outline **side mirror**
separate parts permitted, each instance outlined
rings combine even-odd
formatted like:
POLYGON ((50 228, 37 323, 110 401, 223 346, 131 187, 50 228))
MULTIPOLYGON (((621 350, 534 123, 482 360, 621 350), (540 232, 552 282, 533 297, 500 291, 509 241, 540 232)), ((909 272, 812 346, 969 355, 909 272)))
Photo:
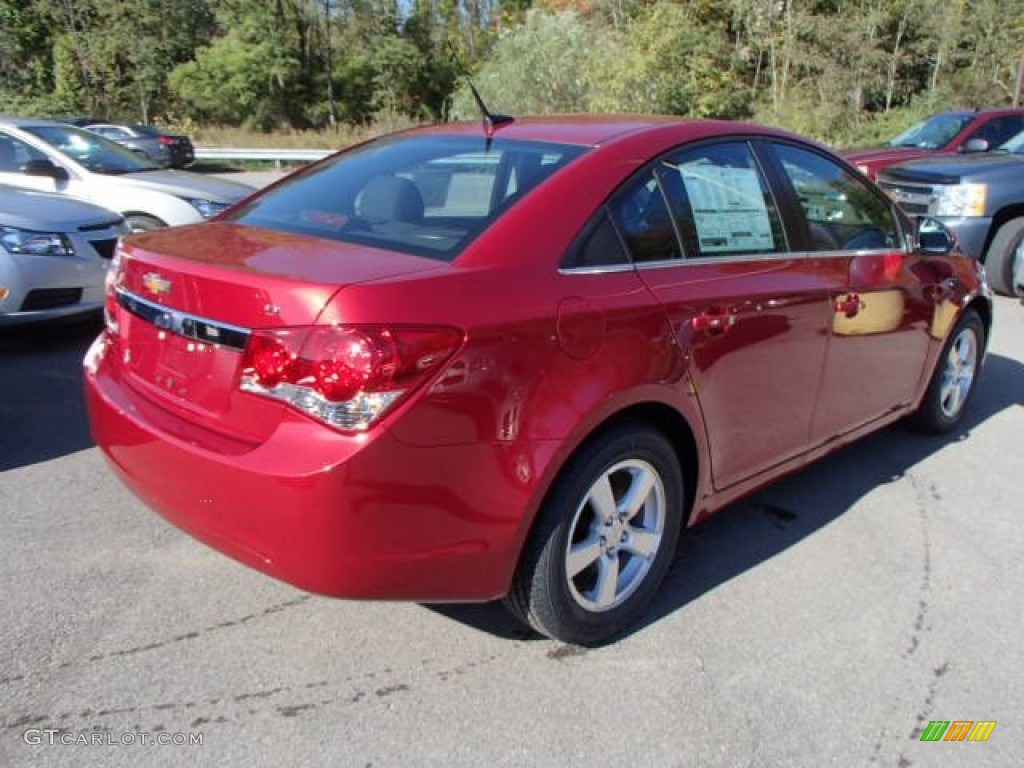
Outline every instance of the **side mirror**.
POLYGON ((69 179, 69 174, 66 169, 53 163, 50 159, 42 158, 29 160, 22 168, 23 173, 30 176, 44 177, 48 177, 58 181, 65 181, 69 179))
POLYGON ((990 148, 990 144, 986 139, 980 138, 970 138, 963 146, 963 151, 966 153, 988 152, 990 148))
POLYGON ((931 255, 946 255, 953 251, 956 246, 956 239, 954 234, 941 223, 931 218, 923 217, 918 219, 917 225, 916 238, 919 250, 923 253, 931 255))

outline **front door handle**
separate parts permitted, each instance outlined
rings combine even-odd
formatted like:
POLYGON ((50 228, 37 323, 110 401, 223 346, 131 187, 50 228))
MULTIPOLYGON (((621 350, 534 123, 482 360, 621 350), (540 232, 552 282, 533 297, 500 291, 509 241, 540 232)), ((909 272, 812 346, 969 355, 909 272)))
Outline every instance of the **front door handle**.
POLYGON ((699 331, 703 331, 714 334, 720 334, 726 332, 735 326, 737 322, 737 313, 735 308, 713 308, 694 316, 691 321, 693 329, 699 331))
POLYGON ((834 305, 834 310, 837 314, 841 314, 848 318, 852 318, 856 316, 864 305, 861 297, 857 294, 847 294, 836 298, 834 305))
POLYGON ((943 280, 937 284, 929 287, 927 292, 931 299, 937 303, 942 303, 948 299, 960 286, 959 278, 954 277, 950 277, 943 280))

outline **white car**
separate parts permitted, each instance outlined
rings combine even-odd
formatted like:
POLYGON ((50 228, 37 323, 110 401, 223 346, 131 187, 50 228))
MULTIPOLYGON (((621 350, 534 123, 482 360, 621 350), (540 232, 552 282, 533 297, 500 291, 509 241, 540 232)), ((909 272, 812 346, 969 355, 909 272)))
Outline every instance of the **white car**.
POLYGON ((163 227, 201 222, 251 194, 255 189, 244 184, 187 172, 161 169, 144 157, 98 135, 63 123, 29 118, 0 118, 0 183, 47 192, 67 194, 122 213, 131 231, 144 231, 163 227))
POLYGON ((71 317, 99 312, 103 308, 105 279, 120 236, 127 233, 124 219, 115 212, 62 195, 42 193, 0 185, 0 326, 71 317))

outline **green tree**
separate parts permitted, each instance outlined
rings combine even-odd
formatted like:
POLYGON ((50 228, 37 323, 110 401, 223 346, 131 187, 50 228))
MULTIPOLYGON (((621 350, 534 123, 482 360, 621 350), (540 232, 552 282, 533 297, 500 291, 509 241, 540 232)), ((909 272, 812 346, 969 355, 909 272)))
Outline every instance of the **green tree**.
POLYGON ((37 0, 34 6, 51 27, 53 99, 69 111, 84 111, 109 117, 149 122, 157 112, 166 112, 171 101, 165 74, 178 63, 190 59, 196 46, 208 38, 212 30, 213 17, 205 0, 179 0, 172 4, 154 0, 37 0))
POLYGON ((198 49, 194 60, 179 65, 170 73, 169 81, 176 94, 201 118, 226 123, 243 124, 266 130, 276 126, 300 123, 303 88, 302 38, 296 22, 299 16, 295 3, 261 0, 242 6, 226 5, 220 9, 218 20, 226 32, 210 45, 198 49))
POLYGON ((52 70, 49 53, 51 34, 45 18, 36 5, 28 0, 0 0, 0 92, 12 96, 24 97, 33 92, 48 92, 52 84, 52 70))
MULTIPOLYGON (((547 13, 533 10, 526 13, 524 23, 502 33, 495 43, 491 54, 481 65, 473 81, 493 111, 521 114, 542 114, 558 112, 585 112, 591 107, 591 79, 598 57, 613 55, 614 38, 605 26, 590 24, 574 11, 547 13)), ((456 96, 453 111, 455 116, 464 119, 476 116, 478 111, 467 87, 463 85, 456 96)))
POLYGON ((734 67, 733 54, 721 25, 701 23, 701 7, 708 3, 656 3, 630 20, 615 34, 610 49, 616 55, 600 57, 590 99, 595 108, 608 111, 648 112, 705 117, 739 118, 751 113, 749 91, 739 85, 734 67))

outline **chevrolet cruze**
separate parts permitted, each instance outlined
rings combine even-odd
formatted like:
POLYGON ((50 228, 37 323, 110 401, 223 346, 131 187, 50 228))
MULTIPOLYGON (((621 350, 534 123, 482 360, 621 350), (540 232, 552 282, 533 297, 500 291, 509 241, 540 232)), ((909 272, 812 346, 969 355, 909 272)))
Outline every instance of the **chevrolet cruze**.
POLYGON ((108 283, 106 327, 84 360, 93 435, 121 479, 147 504, 190 534, 240 561, 305 590, 342 597, 436 601, 504 601, 516 615, 541 632, 567 642, 594 644, 618 634, 645 608, 670 566, 679 532, 768 481, 905 416, 929 431, 948 431, 961 421, 982 364, 991 317, 991 296, 976 262, 960 254, 941 226, 908 220, 877 188, 823 147, 781 131, 737 123, 637 117, 566 117, 440 126, 379 138, 308 167, 209 223, 129 237, 117 255, 108 283))
POLYGON ((104 303, 105 277, 114 254, 118 237, 126 233, 123 218, 117 213, 65 196, 30 191, 0 185, 0 327, 92 315, 98 318, 104 303))

